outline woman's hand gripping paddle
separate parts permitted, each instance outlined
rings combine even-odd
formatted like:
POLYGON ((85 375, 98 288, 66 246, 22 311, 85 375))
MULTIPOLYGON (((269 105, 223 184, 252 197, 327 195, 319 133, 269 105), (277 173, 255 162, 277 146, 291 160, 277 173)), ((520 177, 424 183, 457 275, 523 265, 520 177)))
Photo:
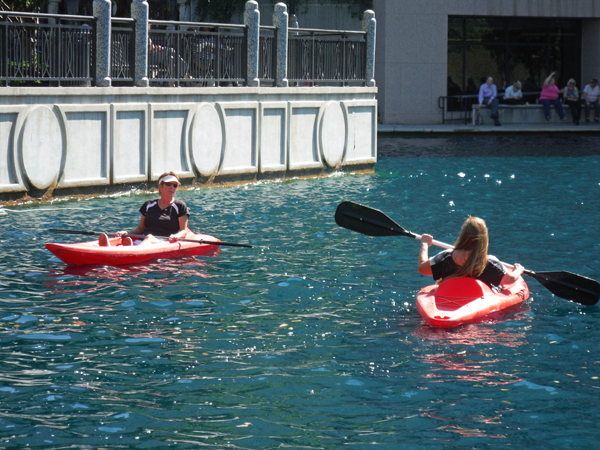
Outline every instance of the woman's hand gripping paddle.
MULTIPOLYGON (((421 236, 404 229, 381 211, 351 202, 346 201, 339 204, 335 214, 335 221, 340 226, 370 236, 405 236, 420 240, 421 236)), ((594 305, 600 300, 600 283, 592 279, 565 271, 547 272, 536 272, 524 270, 525 274, 535 279, 556 296, 585 305, 594 305)), ((433 245, 447 249, 453 249, 452 245, 433 240, 433 245)), ((507 268, 512 266, 503 263, 507 268)))

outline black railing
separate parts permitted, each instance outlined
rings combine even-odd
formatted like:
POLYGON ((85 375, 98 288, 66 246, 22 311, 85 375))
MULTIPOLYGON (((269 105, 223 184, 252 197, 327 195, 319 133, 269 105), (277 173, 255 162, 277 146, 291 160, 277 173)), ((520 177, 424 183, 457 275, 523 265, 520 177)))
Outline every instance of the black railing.
POLYGON ((92 85, 94 69, 95 18, 80 16, 65 16, 46 14, 0 12, 0 80, 5 85, 56 85, 61 86, 92 85))
POLYGON ((195 85, 233 85, 244 84, 246 79, 246 42, 245 27, 240 25, 222 25, 178 22, 176 27, 172 22, 150 21, 152 27, 149 31, 148 66, 148 75, 151 85, 195 85))
POLYGON ((274 27, 260 26, 259 45, 259 74, 260 84, 263 85, 274 84, 275 80, 276 48, 276 43, 277 29, 274 27))
POLYGON ((442 109, 442 123, 445 124, 451 122, 462 122, 465 124, 471 123, 472 105, 478 103, 478 95, 459 95, 455 96, 444 96, 438 98, 438 107, 442 109))
POLYGON ((131 85, 134 79, 135 69, 135 21, 132 19, 117 19, 113 18, 111 21, 111 77, 113 85, 131 85))
POLYGON ((305 86, 338 84, 347 85, 355 83, 361 85, 365 83, 366 57, 366 33, 362 32, 332 31, 307 29, 290 29, 288 44, 288 80, 292 83, 305 86))
MULTIPOLYGON (((112 85, 124 86, 133 85, 136 76, 142 76, 140 70, 136 71, 136 24, 133 19, 111 18, 110 50, 108 72, 96 75, 96 21, 95 17, 5 12, 0 12, 0 84, 9 85, 72 86, 92 86, 96 77, 109 77, 112 85)), ((147 76, 152 86, 231 86, 244 85, 248 77, 248 47, 246 26, 239 25, 161 21, 149 21, 147 76)), ((366 32, 288 29, 287 78, 291 85, 311 86, 318 85, 366 85, 366 32)), ((259 29, 258 56, 255 48, 251 50, 253 57, 258 57, 258 76, 261 85, 274 85, 277 65, 277 28, 264 26, 259 29)))

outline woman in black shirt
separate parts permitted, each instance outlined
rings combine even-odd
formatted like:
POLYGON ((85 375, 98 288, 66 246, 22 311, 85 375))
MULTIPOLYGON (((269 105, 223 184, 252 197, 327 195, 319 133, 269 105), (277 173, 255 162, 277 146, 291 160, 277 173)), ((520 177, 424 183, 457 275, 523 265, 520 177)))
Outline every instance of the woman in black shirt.
MULTIPOLYGON (((175 199, 176 192, 181 183, 177 175, 173 171, 160 175, 158 182, 160 198, 146 201, 139 210, 142 215, 139 225, 130 231, 121 231, 117 233, 117 237, 122 237, 122 245, 132 245, 133 241, 127 234, 145 234, 145 238, 139 245, 151 244, 160 242, 154 236, 168 237, 169 241, 173 242, 180 238, 185 238, 188 233, 188 221, 190 213, 185 203, 175 199)), ((99 239, 99 246, 109 246, 110 242, 106 234, 102 234, 99 239)))
POLYGON ((502 263, 495 257, 487 254, 489 241, 487 228, 484 220, 476 217, 469 217, 463 224, 461 233, 452 250, 446 250, 429 259, 428 254, 428 247, 432 245, 433 237, 424 233, 421 238, 422 244, 419 256, 418 265, 419 272, 424 275, 432 275, 435 281, 451 277, 472 277, 481 280, 493 288, 514 283, 524 271, 523 267, 519 264, 515 264, 512 269, 506 269, 502 263))

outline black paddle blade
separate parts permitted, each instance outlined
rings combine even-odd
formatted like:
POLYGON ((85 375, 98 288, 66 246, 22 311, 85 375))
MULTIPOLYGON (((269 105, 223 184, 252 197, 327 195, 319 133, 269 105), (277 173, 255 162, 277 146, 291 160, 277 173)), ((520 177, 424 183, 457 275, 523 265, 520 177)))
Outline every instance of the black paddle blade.
POLYGON ((404 229, 381 211, 362 205, 348 201, 344 201, 338 205, 335 215, 335 221, 339 226, 370 236, 406 236, 413 237, 414 235, 404 229))
POLYGON ((600 283, 592 279, 568 272, 564 271, 556 272, 536 272, 524 271, 527 275, 531 276, 539 282, 556 296, 588 306, 594 305, 600 300, 600 283))

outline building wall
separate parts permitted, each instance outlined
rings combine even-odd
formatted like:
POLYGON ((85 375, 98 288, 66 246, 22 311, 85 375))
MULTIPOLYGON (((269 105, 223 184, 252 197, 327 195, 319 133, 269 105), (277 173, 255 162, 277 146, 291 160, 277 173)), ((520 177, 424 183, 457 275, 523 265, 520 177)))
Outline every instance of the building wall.
MULTIPOLYGON (((352 17, 347 8, 324 0, 311 0, 306 4, 298 5, 299 1, 296 1, 296 14, 299 28, 305 28, 336 30, 348 30, 361 31, 362 17, 352 17)), ((282 0, 259 0, 259 6, 261 13, 261 25, 272 25, 273 6, 282 0)), ((288 13, 289 11, 289 2, 284 1, 282 2, 288 4, 288 13)))
POLYGON ((587 83, 592 78, 600 79, 600 19, 591 19, 583 21, 582 34, 582 83, 587 83))
POLYGON ((437 114, 437 97, 445 95, 446 85, 447 51, 447 15, 445 1, 427 0, 414 0, 397 1, 375 0, 374 7, 377 24, 377 40, 375 78, 379 89, 379 102, 380 120, 384 123, 396 124, 409 123, 430 123, 437 114))
POLYGON ((153 182, 163 172, 172 170, 190 183, 205 185, 216 183, 327 174, 337 170, 372 170, 376 161, 376 88, 360 87, 262 88, 83 88, 32 88, 0 87, 0 200, 75 192, 86 186, 91 194, 111 187, 126 189, 133 183, 153 182))
MULTIPOLYGON (((299 28, 306 28, 336 30, 348 30, 361 31, 361 23, 362 17, 353 17, 346 6, 340 5, 324 0, 308 0, 308 2, 302 2, 296 1, 296 13, 299 28)), ((269 26, 273 25, 272 16, 275 4, 282 2, 288 4, 288 13, 289 11, 289 2, 280 0, 258 0, 261 17, 260 19, 261 25, 269 26)), ((197 0, 190 0, 191 21, 201 21, 197 14, 197 0)), ((243 23, 243 13, 236 13, 231 19, 231 23, 243 23)))
POLYGON ((377 43, 375 77, 378 86, 379 122, 390 124, 441 124, 442 114, 438 106, 438 98, 446 95, 447 65, 447 27, 449 15, 583 18, 582 73, 583 81, 593 76, 600 78, 600 22, 600 0, 385 0, 374 0, 374 9, 377 22, 377 43))

